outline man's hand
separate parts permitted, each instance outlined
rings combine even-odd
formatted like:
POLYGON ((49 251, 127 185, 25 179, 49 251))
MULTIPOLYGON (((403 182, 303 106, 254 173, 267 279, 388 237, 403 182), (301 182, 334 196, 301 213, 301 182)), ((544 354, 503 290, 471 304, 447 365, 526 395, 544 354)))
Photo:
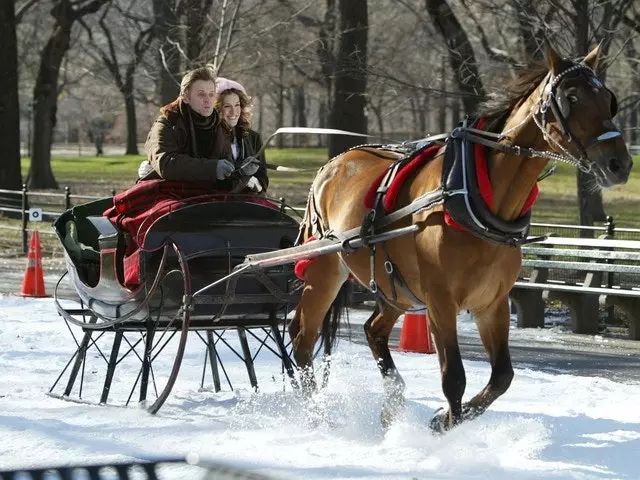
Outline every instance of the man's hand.
POLYGON ((251 176, 251 177, 247 183, 246 187, 256 192, 257 193, 261 192, 263 190, 262 186, 259 181, 255 176, 251 176))
POLYGON ((235 169, 234 164, 229 161, 225 159, 218 159, 216 167, 216 178, 219 180, 223 180, 231 175, 235 169))
POLYGON ((253 176, 258 170, 260 166, 260 163, 258 159, 252 156, 250 156, 245 158, 242 162, 242 166, 240 169, 240 173, 245 176, 253 176))

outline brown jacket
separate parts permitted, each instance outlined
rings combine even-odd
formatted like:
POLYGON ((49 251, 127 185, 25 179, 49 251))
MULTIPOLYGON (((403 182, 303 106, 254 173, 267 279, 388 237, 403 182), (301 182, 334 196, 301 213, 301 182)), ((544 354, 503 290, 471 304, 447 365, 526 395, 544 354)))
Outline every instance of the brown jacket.
MULTIPOLYGON (((214 158, 202 158, 194 154, 194 141, 191 134, 190 127, 180 111, 180 101, 177 100, 161 108, 161 114, 155 121, 151 128, 145 144, 148 154, 148 160, 154 169, 156 174, 147 175, 144 179, 163 178, 167 180, 188 181, 206 181, 217 182, 216 175, 217 160, 224 157, 214 155, 214 158)), ((216 135, 220 127, 217 114, 214 110, 214 126, 212 134, 216 135)))

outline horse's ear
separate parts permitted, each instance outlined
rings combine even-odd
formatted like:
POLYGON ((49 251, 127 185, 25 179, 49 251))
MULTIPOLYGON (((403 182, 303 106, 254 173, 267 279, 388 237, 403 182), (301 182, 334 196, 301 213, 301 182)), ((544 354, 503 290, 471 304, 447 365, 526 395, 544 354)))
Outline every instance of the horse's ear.
POLYGON ((545 37, 546 55, 546 59, 549 71, 554 75, 562 71, 562 59, 551 45, 545 37))
POLYGON ((598 66, 602 42, 600 42, 597 46, 588 53, 583 60, 583 63, 590 68, 595 71, 598 66))

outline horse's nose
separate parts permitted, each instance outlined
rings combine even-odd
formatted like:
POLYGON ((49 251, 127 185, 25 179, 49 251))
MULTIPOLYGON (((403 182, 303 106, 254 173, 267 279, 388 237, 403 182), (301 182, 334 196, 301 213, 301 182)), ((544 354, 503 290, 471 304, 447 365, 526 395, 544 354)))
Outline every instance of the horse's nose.
POLYGON ((615 174, 619 172, 622 169, 622 165, 619 159, 615 158, 613 158, 609 160, 608 164, 608 168, 611 172, 615 174))

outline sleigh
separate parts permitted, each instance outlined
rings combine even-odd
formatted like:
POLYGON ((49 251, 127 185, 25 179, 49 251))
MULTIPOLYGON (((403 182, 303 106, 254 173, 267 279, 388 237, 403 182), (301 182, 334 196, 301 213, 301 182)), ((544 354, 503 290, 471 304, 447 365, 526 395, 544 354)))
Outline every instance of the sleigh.
POLYGON ((83 332, 76 340, 77 348, 50 390, 50 395, 69 400, 127 405, 135 399, 154 414, 162 406, 176 381, 183 358, 189 332, 195 332, 204 345, 204 368, 210 371, 215 391, 221 390, 224 379, 232 389, 233 385, 220 354, 220 347, 224 345, 244 362, 251 386, 257 388, 254 360, 259 353, 269 352, 280 358, 284 372, 293 379, 294 368, 282 335, 288 316, 299 300, 292 264, 288 264, 230 275, 248 254, 276 251, 292 246, 298 232, 298 224, 285 203, 238 196, 181 201, 147 225, 134 240, 140 242, 131 255, 131 236, 115 227, 103 214, 114 202, 111 197, 74 207, 61 215, 53 226, 63 246, 67 270, 56 287, 55 303, 59 313, 70 326, 83 332), (66 276, 77 294, 77 304, 62 299, 58 287, 66 276), (117 382, 129 384, 115 396, 117 382), (139 285, 130 284, 133 277, 139 278, 139 285), (90 386, 94 396, 88 400, 90 386))

